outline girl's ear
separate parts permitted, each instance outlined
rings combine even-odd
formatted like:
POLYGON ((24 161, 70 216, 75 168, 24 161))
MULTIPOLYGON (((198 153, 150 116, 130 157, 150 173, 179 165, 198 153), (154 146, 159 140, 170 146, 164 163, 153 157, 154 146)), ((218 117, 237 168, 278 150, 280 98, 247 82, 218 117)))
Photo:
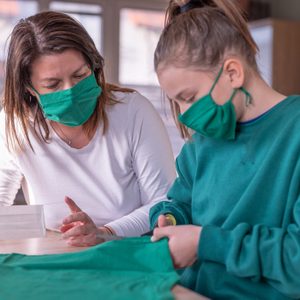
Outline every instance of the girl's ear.
POLYGON ((239 88, 243 86, 245 82, 245 70, 243 65, 241 61, 237 59, 227 59, 224 64, 223 69, 223 70, 231 84, 232 88, 235 89, 239 88))

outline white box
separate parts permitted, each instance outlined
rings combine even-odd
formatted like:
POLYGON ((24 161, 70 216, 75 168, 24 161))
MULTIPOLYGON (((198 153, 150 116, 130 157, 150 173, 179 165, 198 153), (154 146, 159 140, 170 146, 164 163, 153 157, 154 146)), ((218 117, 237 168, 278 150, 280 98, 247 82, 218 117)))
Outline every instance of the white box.
POLYGON ((43 205, 17 205, 13 206, 0 206, 0 240, 9 239, 24 239, 29 238, 44 237, 46 234, 45 222, 44 217, 43 205))

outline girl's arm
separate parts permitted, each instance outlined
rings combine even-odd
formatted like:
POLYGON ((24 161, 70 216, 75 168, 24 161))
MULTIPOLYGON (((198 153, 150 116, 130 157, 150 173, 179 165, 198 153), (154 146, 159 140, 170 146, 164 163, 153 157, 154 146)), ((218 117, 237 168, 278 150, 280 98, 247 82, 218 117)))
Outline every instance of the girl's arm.
POLYGON ((286 228, 267 227, 259 224, 252 226, 245 223, 241 223, 232 230, 228 230, 213 226, 204 226, 202 229, 198 251, 198 259, 204 261, 211 261, 225 265, 228 272, 236 276, 248 278, 254 280, 261 280, 265 281, 286 296, 293 298, 300 298, 300 197, 294 209, 295 222, 291 224, 286 228))
POLYGON ((158 218, 161 215, 171 214, 176 219, 176 225, 183 225, 192 223, 191 209, 193 180, 194 176, 193 173, 197 164, 196 162, 195 151, 194 146, 192 142, 186 143, 176 161, 176 167, 178 176, 168 193, 165 201, 159 203, 153 207, 150 211, 150 222, 152 230, 156 226, 158 218))

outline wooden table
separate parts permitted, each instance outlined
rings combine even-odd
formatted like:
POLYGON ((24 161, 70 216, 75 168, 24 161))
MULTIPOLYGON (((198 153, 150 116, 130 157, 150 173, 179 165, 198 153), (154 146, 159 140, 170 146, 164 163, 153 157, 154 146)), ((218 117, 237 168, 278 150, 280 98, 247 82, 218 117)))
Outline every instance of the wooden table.
MULTIPOLYGON (((20 253, 30 255, 52 254, 56 253, 77 252, 86 248, 84 247, 75 247, 67 245, 65 241, 61 237, 60 233, 51 231, 48 230, 46 238, 37 238, 18 240, 0 240, 0 253, 4 254, 9 253, 20 253)), ((202 296, 196 293, 181 286, 177 285, 172 290, 176 300, 207 300, 208 298, 202 296)))

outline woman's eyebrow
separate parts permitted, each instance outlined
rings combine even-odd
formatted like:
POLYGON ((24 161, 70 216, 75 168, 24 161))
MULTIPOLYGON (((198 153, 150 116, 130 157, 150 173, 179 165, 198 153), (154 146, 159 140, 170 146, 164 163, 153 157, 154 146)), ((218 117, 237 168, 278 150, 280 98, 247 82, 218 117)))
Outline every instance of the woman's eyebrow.
MULTIPOLYGON (((55 77, 46 77, 48 78, 44 78, 40 81, 42 82, 47 81, 58 81, 62 79, 55 77)), ((77 69, 73 72, 71 73, 74 74, 75 74, 82 70, 83 68, 87 66, 86 62, 85 64, 84 64, 77 69)))
POLYGON ((84 64, 76 70, 72 73, 74 74, 77 73, 83 69, 84 67, 88 67, 86 63, 84 64))

